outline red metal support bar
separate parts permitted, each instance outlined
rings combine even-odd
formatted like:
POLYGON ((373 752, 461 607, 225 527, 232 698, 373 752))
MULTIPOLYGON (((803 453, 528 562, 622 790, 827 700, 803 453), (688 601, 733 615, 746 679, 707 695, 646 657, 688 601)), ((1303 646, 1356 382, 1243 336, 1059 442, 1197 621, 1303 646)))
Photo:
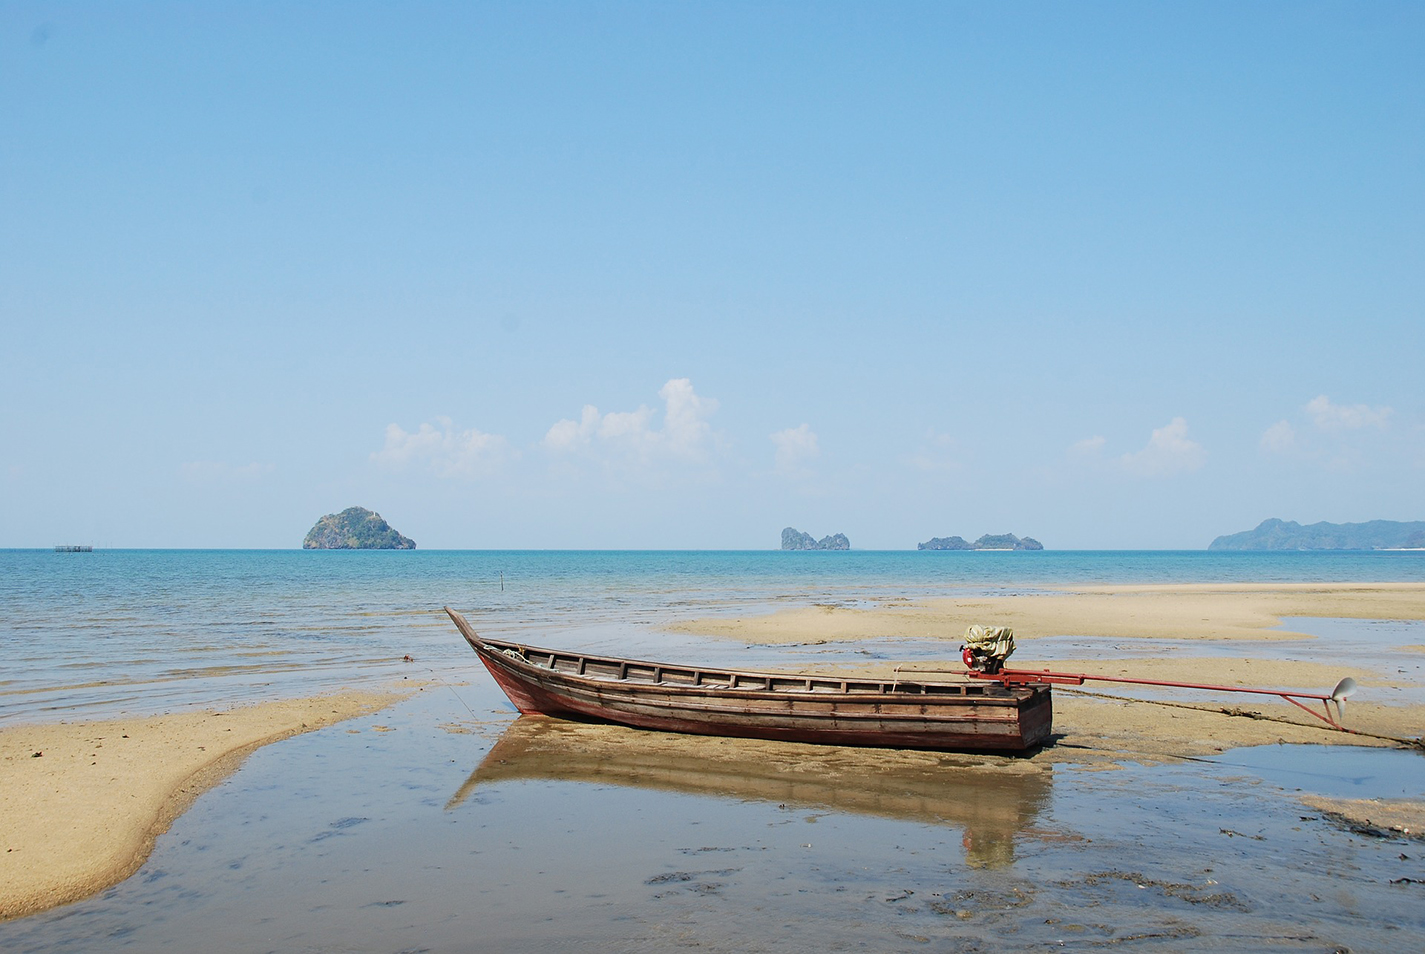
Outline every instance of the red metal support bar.
POLYGON ((1340 731, 1351 732, 1338 721, 1344 696, 1283 690, 1182 682, 1126 677, 1114 677, 1080 673, 1010 669, 1005 668, 993 673, 972 669, 961 670, 939 669, 910 670, 897 667, 897 678, 906 673, 942 673, 964 675, 977 679, 999 683, 1004 686, 1051 685, 1082 685, 1086 681, 1106 682, 1122 684, 1268 695, 1283 699, 1340 731), (1325 716, 1308 707, 1301 700, 1322 702, 1325 716), (1331 716, 1331 702, 1337 703, 1337 719, 1331 716))

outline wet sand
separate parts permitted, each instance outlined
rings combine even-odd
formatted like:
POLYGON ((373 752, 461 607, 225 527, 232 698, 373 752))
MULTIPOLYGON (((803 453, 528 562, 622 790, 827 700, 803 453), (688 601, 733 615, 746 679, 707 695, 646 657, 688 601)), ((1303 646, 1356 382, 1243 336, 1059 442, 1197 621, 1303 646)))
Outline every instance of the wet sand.
POLYGON ((1304 804, 1332 818, 1339 824, 1371 837, 1389 837, 1393 834, 1425 840, 1425 829, 1420 826, 1425 817, 1425 804, 1418 800, 1402 799, 1345 799, 1308 796, 1301 799, 1304 804))
POLYGON ((202 793, 236 769, 247 755, 265 745, 357 716, 370 714, 402 697, 398 694, 362 692, 269 702, 222 711, 192 712, 88 722, 16 726, 0 731, 0 921, 26 915, 85 897, 124 880, 142 865, 157 838, 202 793))

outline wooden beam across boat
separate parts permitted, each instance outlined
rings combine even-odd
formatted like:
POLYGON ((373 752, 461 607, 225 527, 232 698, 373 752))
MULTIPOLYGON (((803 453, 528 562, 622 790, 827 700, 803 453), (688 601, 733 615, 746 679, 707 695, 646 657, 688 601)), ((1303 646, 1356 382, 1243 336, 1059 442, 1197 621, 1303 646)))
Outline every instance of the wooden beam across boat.
POLYGON ((1002 685, 965 678, 929 681, 846 678, 837 675, 764 672, 690 666, 552 650, 480 637, 461 614, 446 606, 446 612, 512 703, 522 712, 597 720, 645 729, 838 745, 978 751, 1022 751, 1045 742, 1052 729, 1052 700, 1049 685, 1002 685))

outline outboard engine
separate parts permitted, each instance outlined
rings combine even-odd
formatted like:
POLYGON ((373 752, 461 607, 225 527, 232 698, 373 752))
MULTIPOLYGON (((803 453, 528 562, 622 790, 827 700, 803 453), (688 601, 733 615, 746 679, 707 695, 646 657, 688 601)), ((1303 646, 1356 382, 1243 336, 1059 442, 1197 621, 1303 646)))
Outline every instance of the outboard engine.
POLYGON ((991 627, 972 625, 966 629, 964 644, 961 646, 962 660, 969 669, 988 674, 998 673, 1002 668, 1006 659, 1013 653, 1015 647, 1011 627, 991 627))

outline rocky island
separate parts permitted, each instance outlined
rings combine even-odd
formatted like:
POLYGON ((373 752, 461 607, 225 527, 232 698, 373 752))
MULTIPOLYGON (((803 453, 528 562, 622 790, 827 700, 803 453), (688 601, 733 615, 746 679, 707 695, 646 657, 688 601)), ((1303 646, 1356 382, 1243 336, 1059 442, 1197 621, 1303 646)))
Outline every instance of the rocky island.
POLYGON ((782 531, 781 542, 781 550, 849 550, 850 546, 848 538, 843 533, 838 533, 824 537, 818 541, 809 534, 797 530, 791 527, 787 527, 782 531))
POLYGON ((1011 533, 996 535, 985 534, 972 543, 965 541, 961 536, 937 537, 917 545, 917 550, 1017 550, 1036 551, 1045 549, 1040 542, 1030 537, 1020 538, 1011 533))
POLYGON ((339 513, 323 516, 306 536, 302 545, 304 549, 395 549, 408 550, 416 548, 416 543, 395 530, 378 513, 359 507, 351 507, 339 513))
POLYGON ((1360 523, 1333 524, 1324 521, 1304 526, 1296 522, 1272 518, 1264 521, 1252 530, 1216 537, 1209 546, 1208 550, 1353 550, 1425 548, 1425 522, 1406 522, 1377 520, 1360 523))

